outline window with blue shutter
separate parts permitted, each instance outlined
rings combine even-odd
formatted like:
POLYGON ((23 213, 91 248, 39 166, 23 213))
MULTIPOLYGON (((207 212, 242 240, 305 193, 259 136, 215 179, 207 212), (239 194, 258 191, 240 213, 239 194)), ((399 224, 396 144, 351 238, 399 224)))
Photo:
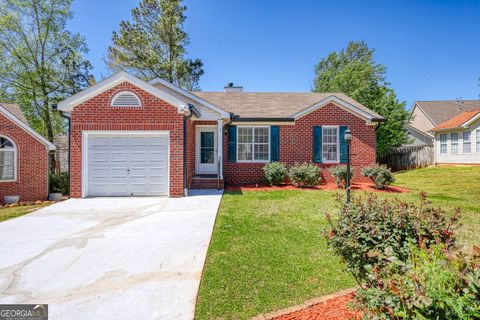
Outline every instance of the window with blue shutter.
POLYGON ((321 163, 322 161, 322 127, 320 126, 314 126, 313 129, 313 161, 317 163, 321 163))
POLYGON ((340 152, 340 163, 347 163, 347 145, 345 141, 345 131, 349 128, 346 126, 341 126, 340 125, 339 130, 340 152))
POLYGON ((270 131, 271 129, 270 139, 270 143, 271 143, 270 147, 271 151, 270 159, 272 162, 281 160, 280 159, 280 139, 279 126, 271 126, 270 131))
POLYGON ((231 162, 236 162, 236 147, 237 141, 236 137, 237 133, 236 126, 229 126, 228 129, 228 161, 231 162))

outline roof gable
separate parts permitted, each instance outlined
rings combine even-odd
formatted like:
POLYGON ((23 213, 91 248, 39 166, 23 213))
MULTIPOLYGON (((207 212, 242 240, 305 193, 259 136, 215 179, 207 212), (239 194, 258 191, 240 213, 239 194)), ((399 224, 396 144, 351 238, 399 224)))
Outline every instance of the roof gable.
POLYGON ((180 113, 187 110, 187 104, 183 101, 155 87, 148 83, 125 72, 120 72, 68 98, 62 101, 58 105, 58 109, 63 111, 70 112, 72 111, 74 107, 124 82, 127 82, 161 99, 173 105, 178 108, 180 113))
POLYGON ((20 106, 14 103, 4 103, 0 102, 0 106, 1 106, 7 110, 13 115, 21 121, 27 124, 28 124, 28 121, 25 116, 20 106))
POLYGON ((470 124, 474 123, 474 122, 480 118, 480 109, 478 110, 464 112, 440 124, 436 127, 431 130, 435 132, 438 131, 448 130, 458 128, 468 128, 470 124))
POLYGON ((480 110, 480 100, 464 100, 460 102, 453 100, 440 100, 436 101, 416 101, 414 107, 418 106, 423 112, 432 122, 436 126, 464 112, 478 110, 480 110))
MULTIPOLYGON (((9 109, 5 108, 4 104, 0 104, 0 112, 4 115, 10 120, 16 124, 21 128, 39 141, 47 146, 49 150, 55 150, 56 146, 49 141, 44 137, 30 127, 26 121, 21 120, 17 115, 12 113, 10 110, 16 110, 16 108, 12 108, 10 105, 9 109)), ((25 118, 24 115, 23 118, 25 118)))

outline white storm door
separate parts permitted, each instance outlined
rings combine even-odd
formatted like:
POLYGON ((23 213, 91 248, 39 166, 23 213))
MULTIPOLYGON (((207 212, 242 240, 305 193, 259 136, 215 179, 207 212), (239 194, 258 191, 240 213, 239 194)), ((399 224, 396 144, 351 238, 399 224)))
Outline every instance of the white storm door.
POLYGON ((208 127, 204 127, 196 126, 196 174, 216 174, 218 170, 217 147, 217 133, 216 126, 208 127))
POLYGON ((168 134, 160 134, 156 135, 148 134, 98 134, 88 135, 87 186, 87 196, 143 196, 168 195, 168 148, 169 138, 168 134))

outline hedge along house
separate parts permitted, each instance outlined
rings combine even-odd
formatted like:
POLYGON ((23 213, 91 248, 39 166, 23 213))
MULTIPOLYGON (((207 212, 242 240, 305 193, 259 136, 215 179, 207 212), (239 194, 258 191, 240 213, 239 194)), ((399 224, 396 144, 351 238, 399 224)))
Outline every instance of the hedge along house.
MULTIPOLYGON (((65 100, 58 105, 58 109, 71 114, 71 197, 109 196, 141 196, 152 195, 183 196, 188 189, 223 187, 224 183, 231 184, 263 183, 263 166, 270 161, 280 161, 290 164, 301 162, 314 162, 323 169, 323 176, 328 181, 332 180, 326 168, 346 161, 343 133, 349 127, 353 133, 352 150, 352 163, 359 173, 360 167, 376 163, 376 124, 386 119, 341 93, 245 93, 241 87, 227 86, 224 92, 188 92, 161 79, 155 79, 145 82, 123 72, 111 77, 65 100)), ((355 179, 362 179, 358 173, 355 179)))
POLYGON ((49 152, 56 149, 54 145, 30 127, 21 109, 18 105, 9 103, 0 103, 0 202, 4 202, 4 195, 14 195, 19 196, 20 201, 27 201, 46 200, 48 196, 48 174, 49 170, 48 157, 49 152))

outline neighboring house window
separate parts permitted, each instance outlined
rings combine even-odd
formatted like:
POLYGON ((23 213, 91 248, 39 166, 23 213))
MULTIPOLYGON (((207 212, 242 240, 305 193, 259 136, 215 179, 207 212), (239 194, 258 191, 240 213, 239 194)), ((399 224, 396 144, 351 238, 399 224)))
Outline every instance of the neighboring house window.
POLYGON ((322 156, 323 162, 338 162, 339 145, 338 136, 338 127, 322 126, 322 156))
POLYGON ((16 148, 12 141, 4 137, 0 136, 0 181, 11 181, 15 180, 16 164, 16 148))
POLYGON ((269 162, 269 156, 270 127, 238 127, 237 132, 238 137, 237 150, 238 157, 238 161, 242 162, 269 162))
POLYGON ((440 153, 442 154, 446 154, 447 152, 447 134, 440 134, 440 153))
POLYGON ((141 105, 141 101, 139 97, 134 93, 130 91, 124 91, 117 93, 112 99, 111 106, 116 107, 140 107, 141 105))
POLYGON ((476 152, 479 153, 480 153, 480 129, 478 130, 476 130, 476 152))
POLYGON ((451 154, 458 154, 458 133, 451 133, 451 154))
POLYGON ((464 131, 463 134, 463 153, 466 154, 471 153, 471 138, 470 140, 471 135, 470 131, 464 131))

